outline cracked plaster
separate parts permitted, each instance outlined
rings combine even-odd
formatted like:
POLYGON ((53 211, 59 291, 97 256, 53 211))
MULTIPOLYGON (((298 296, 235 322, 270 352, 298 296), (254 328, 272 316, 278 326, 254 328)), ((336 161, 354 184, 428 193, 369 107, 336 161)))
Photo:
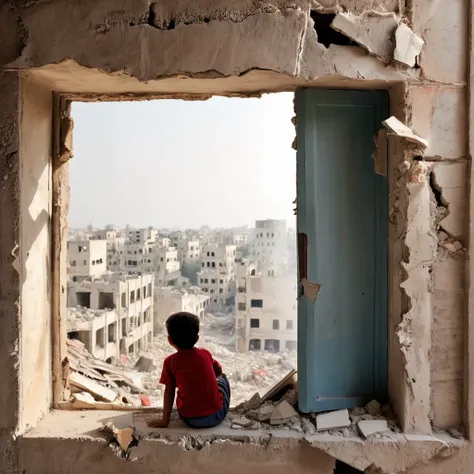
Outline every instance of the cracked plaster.
MULTIPOLYGON (((415 83, 425 79, 456 83, 456 88, 439 85, 435 96, 426 85, 411 90, 407 97, 411 123, 416 133, 430 140, 426 155, 437 160, 460 159, 466 155, 465 116, 462 112, 466 91, 461 87, 465 77, 466 23, 463 16, 467 3, 460 0, 449 11, 439 2, 414 1, 409 12, 415 32, 420 33, 427 45, 420 58, 421 70, 388 67, 359 47, 331 46, 327 49, 319 43, 308 8, 361 13, 370 8, 380 12, 405 12, 403 2, 389 0, 357 2, 352 0, 309 2, 274 1, 265 3, 221 1, 206 2, 162 1, 151 17, 148 2, 129 0, 73 3, 69 2, 25 0, 0 6, 0 39, 3 47, 0 53, 0 64, 16 69, 42 68, 29 73, 46 85, 62 91, 113 94, 128 93, 128 99, 138 93, 182 93, 184 98, 201 97, 203 93, 246 94, 267 90, 292 90, 308 81, 325 86, 348 83, 353 87, 386 86, 387 81, 415 83)), ((398 333, 406 360, 405 374, 412 403, 406 403, 405 427, 429 432, 430 408, 426 396, 436 381, 430 380, 429 360, 431 311, 429 297, 431 283, 429 273, 434 264, 433 248, 438 244, 433 234, 429 182, 409 182, 425 175, 425 165, 412 166, 412 152, 403 158, 412 168, 397 170, 397 186, 391 217, 404 242, 401 286, 405 296, 398 333)), ((15 161, 14 143, 19 140, 13 129, 3 128, 15 106, 11 104, 0 124, 0 145, 7 143, 0 152, 15 161)), ((440 186, 451 209, 444 222, 446 227, 460 226, 456 216, 465 211, 458 206, 462 190, 454 197, 448 185, 440 186)), ((61 465, 73 451, 56 447, 47 439, 42 448, 54 450, 57 455, 50 472, 61 472, 61 465)), ((29 441, 24 440, 32 456, 24 459, 33 473, 45 460, 29 441)), ((100 451, 100 444, 86 437, 87 450, 73 454, 88 462, 100 451)), ((433 392, 435 419, 442 417, 445 400, 438 392, 433 392)), ((240 468, 248 470, 250 461, 246 450, 236 456, 242 456, 240 468)), ((453 454, 444 449, 426 449, 435 456, 453 454)), ((16 424, 14 412, 5 425, 9 429, 16 424)), ((295 450, 289 457, 298 464, 302 462, 295 450)), ((330 473, 333 460, 325 456, 326 467, 330 473)), ((371 468, 366 454, 361 466, 371 468)), ((16 299, 15 308, 8 307, 9 314, 17 314, 16 299)), ((15 397, 7 383, 7 397, 15 397)), ((7 357, 18 353, 18 343, 7 357)), ((19 293, 12 276, 13 294, 19 293)), ((15 164, 9 171, 9 177, 15 176, 15 164)), ((456 400, 457 392, 450 391, 451 399, 456 400)), ((17 194, 9 188, 8 199, 17 194)), ((405 465, 409 469, 419 466, 415 463, 405 465)), ((13 456, 15 450, 3 447, 13 456)), ((0 207, 1 213, 8 208, 5 204, 0 207)), ((206 458, 200 468, 208 467, 206 458)), ((19 243, 14 240, 8 251, 19 243)), ((116 472, 124 472, 118 463, 116 472)), ((189 467, 192 473, 196 466, 191 463, 189 467)), ((156 445, 149 445, 149 454, 156 445)), ((9 76, 18 79, 14 72, 9 76)))

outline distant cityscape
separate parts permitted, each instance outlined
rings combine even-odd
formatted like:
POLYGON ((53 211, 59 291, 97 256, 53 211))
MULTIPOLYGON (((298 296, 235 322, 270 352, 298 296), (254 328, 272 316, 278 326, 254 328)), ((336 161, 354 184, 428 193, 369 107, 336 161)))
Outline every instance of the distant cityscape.
POLYGON ((67 329, 69 338, 79 340, 94 357, 110 362, 125 356, 136 356, 147 351, 156 335, 164 331, 164 322, 169 315, 178 311, 189 311, 202 318, 208 313, 216 317, 234 315, 235 324, 230 333, 235 339, 235 350, 239 352, 262 351, 273 353, 296 349, 297 320, 296 301, 296 230, 287 227, 286 220, 257 220, 254 228, 244 227, 224 229, 214 229, 204 226, 198 229, 176 230, 148 228, 144 229, 106 227, 102 228, 70 229, 68 237, 68 266, 67 329))

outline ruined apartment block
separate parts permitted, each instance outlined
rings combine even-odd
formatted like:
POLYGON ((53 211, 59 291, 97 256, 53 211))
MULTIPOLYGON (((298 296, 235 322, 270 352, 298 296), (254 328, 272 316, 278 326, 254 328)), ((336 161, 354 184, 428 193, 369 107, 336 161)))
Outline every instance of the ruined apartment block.
POLYGON ((196 315, 201 318, 203 317, 209 304, 210 296, 202 291, 199 287, 193 286, 189 286, 185 288, 179 288, 169 287, 159 288, 155 290, 155 327, 159 327, 163 328, 166 320, 171 314, 182 311, 189 312, 196 315))
POLYGON ((473 9, 469 1, 343 0, 196 1, 162 2, 107 0, 77 2, 5 0, 0 6, 0 214, 2 225, 0 252, 0 291, 2 383, 0 387, 0 465, 4 473, 87 473, 207 472, 285 474, 290 470, 303 474, 339 474, 351 468, 364 473, 469 474, 474 464, 474 322, 472 245, 473 195, 471 159, 474 141, 472 94, 474 62, 472 35, 473 9), (327 430, 310 434, 278 429, 189 431, 127 429, 128 443, 118 429, 112 437, 100 430, 105 422, 133 424, 131 415, 109 411, 66 411, 59 408, 70 392, 67 350, 67 218, 69 199, 68 161, 74 159, 69 101, 173 99, 204 100, 213 95, 244 97, 279 91, 295 92, 295 140, 298 184, 295 207, 298 223, 298 409, 344 427, 340 407, 365 406, 364 394, 385 398, 396 416, 398 431, 368 439, 357 434, 339 435, 327 430))
POLYGON ((130 275, 119 272, 111 272, 97 276, 93 276, 79 283, 74 283, 68 289, 67 330, 68 338, 80 340, 93 356, 103 360, 118 358, 122 354, 136 354, 142 350, 146 350, 148 344, 152 342, 153 332, 153 308, 154 300, 153 275, 149 274, 140 276, 130 275))
POLYGON ((210 297, 209 306, 209 311, 224 311, 227 306, 233 306, 236 292, 235 285, 235 268, 236 270, 235 262, 236 248, 234 245, 216 244, 207 244, 202 246, 201 251, 201 271, 197 273, 199 287, 210 297))
POLYGON ((259 269, 259 262, 242 261, 237 263, 236 330, 236 349, 241 352, 252 351, 261 351, 278 352, 288 350, 296 350, 297 346, 296 280, 294 275, 277 275, 268 276, 268 271, 262 274, 259 269))
POLYGON ((68 272, 73 282, 79 282, 92 275, 99 275, 105 272, 107 268, 106 260, 107 250, 106 243, 98 240, 82 240, 80 241, 68 241, 67 245, 68 251, 68 272))
POLYGON ((270 219, 266 220, 259 220, 255 222, 251 246, 251 258, 259 263, 259 270, 268 276, 283 275, 287 270, 288 258, 287 229, 286 220, 275 220, 270 219))

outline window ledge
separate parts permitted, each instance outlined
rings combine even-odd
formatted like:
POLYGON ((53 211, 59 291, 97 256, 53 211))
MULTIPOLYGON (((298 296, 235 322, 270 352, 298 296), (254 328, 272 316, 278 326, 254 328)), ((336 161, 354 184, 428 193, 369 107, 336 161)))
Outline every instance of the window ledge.
MULTIPOLYGON (((275 449, 293 451, 303 446, 313 448, 318 452, 322 451, 333 458, 338 459, 362 471, 373 465, 380 468, 382 472, 403 472, 416 464, 429 462, 433 458, 438 456, 449 457, 467 445, 467 441, 453 438, 444 433, 436 435, 420 435, 391 433, 379 439, 367 440, 355 436, 347 437, 323 433, 309 436, 295 431, 280 429, 236 430, 224 425, 210 429, 198 430, 176 423, 165 429, 150 429, 145 420, 150 418, 150 414, 110 411, 70 411, 58 410, 50 412, 39 425, 22 436, 23 445, 27 447, 29 442, 37 443, 48 439, 56 444, 73 440, 82 441, 88 440, 108 444, 111 437, 99 430, 110 421, 118 428, 135 427, 138 446, 131 448, 130 458, 147 458, 158 450, 162 453, 167 449, 181 449, 187 451, 199 451, 206 446, 210 449, 222 449, 222 445, 231 445, 235 451, 235 444, 253 446, 252 453, 257 448, 265 449, 269 447, 275 449)), ((83 449, 79 443, 76 449, 83 449)))

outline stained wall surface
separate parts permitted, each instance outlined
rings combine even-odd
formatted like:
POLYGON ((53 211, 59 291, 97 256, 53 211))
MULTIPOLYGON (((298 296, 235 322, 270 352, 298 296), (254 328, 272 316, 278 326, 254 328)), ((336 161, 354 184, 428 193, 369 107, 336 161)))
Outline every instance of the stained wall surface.
MULTIPOLYGON (((388 88, 391 92, 391 112, 429 142, 427 150, 414 150, 395 137, 389 138, 390 221, 391 271, 390 334, 390 382, 393 405, 406 431, 429 434, 432 425, 448 428, 463 424, 466 388, 466 340, 466 252, 468 233, 468 135, 467 88, 469 12, 467 0, 445 2, 389 0, 271 0, 264 2, 229 0, 174 1, 86 0, 82 2, 23 0, 3 2, 0 8, 0 211, 2 226, 0 237, 0 412, 0 463, 7 472, 95 472, 96 466, 120 472, 138 472, 99 442, 19 440, 24 432, 46 416, 51 402, 51 280, 50 276, 52 91, 97 99, 177 96, 201 99, 213 94, 244 95, 268 91, 291 90, 301 86, 361 88, 388 88), (387 17, 406 22, 425 42, 416 68, 372 54, 376 44, 384 47, 392 58, 394 30, 370 29, 378 34, 357 38, 363 46, 323 45, 313 24, 318 13, 352 12, 361 26, 387 17), (417 161, 421 152, 424 181, 405 168, 417 161)), ((317 465, 321 472, 332 472, 332 462, 319 450, 298 443, 272 459, 246 443, 225 452, 213 446, 211 451, 234 460, 248 470, 259 472, 285 460, 287 468, 303 471, 317 465)), ((442 460, 428 458, 408 472, 465 472, 473 455, 469 444, 442 460)), ((220 468, 216 460, 196 452, 183 460, 181 450, 171 453, 167 467, 172 473, 195 466, 220 468)), ((158 462, 150 450, 144 458, 150 469, 158 462)))

